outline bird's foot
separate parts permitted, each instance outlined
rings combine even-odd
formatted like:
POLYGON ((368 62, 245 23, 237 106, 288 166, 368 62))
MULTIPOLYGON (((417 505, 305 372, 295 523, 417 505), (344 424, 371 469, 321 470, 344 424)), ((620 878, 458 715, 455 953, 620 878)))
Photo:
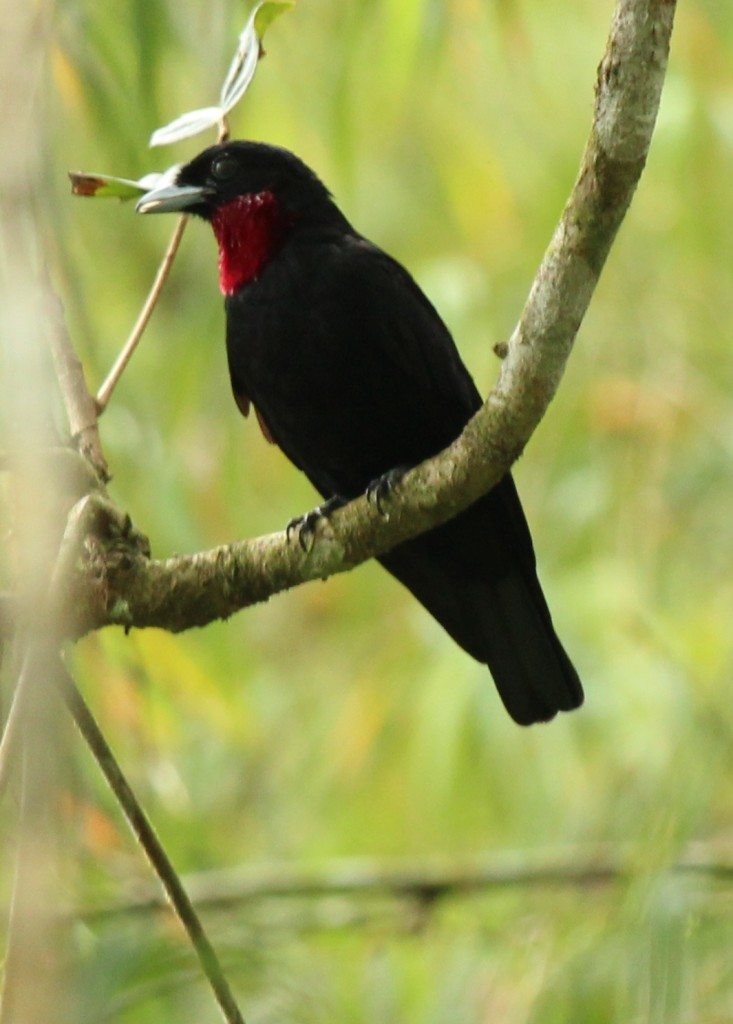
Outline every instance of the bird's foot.
POLYGON ((389 501, 395 489, 411 467, 406 465, 400 465, 388 471, 381 476, 371 481, 366 489, 366 497, 369 503, 373 504, 382 517, 389 520, 389 512, 385 510, 384 504, 389 501))
POLYGON ((326 502, 305 514, 293 518, 286 524, 286 538, 289 543, 293 534, 297 533, 298 541, 303 551, 308 552, 312 547, 319 522, 323 519, 328 519, 333 512, 347 503, 347 499, 339 495, 329 498, 326 502))

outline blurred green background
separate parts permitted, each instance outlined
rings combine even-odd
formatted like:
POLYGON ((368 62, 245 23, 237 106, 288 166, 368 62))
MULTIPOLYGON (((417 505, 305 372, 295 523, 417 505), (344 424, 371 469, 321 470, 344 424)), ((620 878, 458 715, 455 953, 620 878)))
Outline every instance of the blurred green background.
MULTIPOLYGON (((583 711, 525 732, 507 720, 485 670, 463 654, 400 587, 375 565, 293 591, 224 623, 186 635, 108 630, 77 645, 74 670, 181 872, 282 860, 308 864, 351 855, 420 857, 617 843, 629 852, 630 878, 601 888, 530 887, 442 901, 419 917, 401 901, 312 904, 284 900, 255 909, 237 903, 205 916, 251 1022, 390 1024, 733 1021, 733 899, 730 886, 664 872, 692 839, 730 849, 733 842, 733 508, 731 500, 733 453, 733 8, 710 0, 681 4, 659 122, 646 173, 602 279, 557 399, 516 470, 554 619, 587 687, 583 711)), ((595 70, 604 45, 613 4, 564 0, 304 0, 272 27, 254 86, 233 117, 233 134, 286 145, 317 170, 357 228, 408 265, 447 321, 482 391, 487 392, 498 370, 492 346, 508 337, 572 182, 590 122, 595 70)), ((58 0, 52 49, 46 229, 57 282, 92 387, 100 383, 137 311, 172 227, 170 219, 136 218, 130 205, 70 198, 66 168, 135 176, 186 159, 212 140, 202 137, 163 151, 147 151, 149 132, 183 111, 213 102, 248 9, 238 2, 58 0)), ((274 530, 315 503, 310 487, 237 411, 228 391, 214 241, 205 225, 193 224, 146 338, 101 422, 116 498, 151 539, 157 557, 274 530)), ((136 917, 78 925, 79 1022, 204 1021, 216 1014, 185 942, 167 918, 136 917)), ((150 875, 86 753, 79 752, 68 802, 69 833, 77 837, 72 899, 83 904, 121 900, 150 875)))

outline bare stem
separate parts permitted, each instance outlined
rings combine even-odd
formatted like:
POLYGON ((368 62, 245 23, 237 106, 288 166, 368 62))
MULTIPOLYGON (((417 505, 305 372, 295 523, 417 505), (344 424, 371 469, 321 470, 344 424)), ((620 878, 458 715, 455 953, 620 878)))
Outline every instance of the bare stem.
POLYGON ((56 703, 48 698, 44 688, 55 683, 57 657, 45 647, 43 661, 36 660, 32 706, 23 721, 23 747, 19 757, 21 774, 18 838, 15 853, 15 871, 8 924, 0 1006, 0 1024, 21 1024, 52 1019, 59 1022, 68 1020, 64 991, 64 975, 59 954, 68 939, 69 922, 58 915, 54 907, 58 877, 58 858, 61 850, 58 815, 58 793, 63 789, 59 775, 63 762, 59 759, 57 714, 56 703), (38 985, 40 971, 44 984, 38 985))
POLYGON ((227 1024, 245 1024, 216 954, 189 897, 151 824, 129 784, 87 704, 69 674, 62 668, 59 679, 63 698, 138 841, 160 881, 173 909, 188 935, 227 1024))
MULTIPOLYGON (((432 857, 396 859, 345 858, 327 861, 318 866, 282 863, 270 863, 191 874, 185 882, 198 907, 221 910, 271 899, 323 899, 383 896, 427 902, 438 898, 527 887, 596 887, 631 878, 640 870, 638 850, 631 844, 603 844, 590 847, 569 845, 554 849, 496 852, 466 857, 432 857)), ((724 836, 720 841, 694 842, 683 848, 675 861, 659 866, 658 872, 697 877, 728 884, 733 878, 733 849, 724 836)), ((154 892, 108 907, 93 907, 81 913, 86 920, 129 914, 146 914, 161 910, 162 900, 154 892)))
POLYGON ((182 215, 177 223, 146 300, 134 325, 121 351, 96 396, 96 408, 98 416, 104 411, 117 384, 132 356, 144 332, 159 298, 177 252, 188 220, 188 215, 182 215))
POLYGON ((75 351, 67 330, 62 305, 52 288, 51 281, 46 275, 45 290, 53 330, 50 334, 50 343, 58 380, 67 414, 71 435, 80 451, 92 465, 100 481, 105 484, 110 476, 99 436, 96 405, 87 387, 81 362, 75 351))
POLYGON ((40 611, 38 626, 39 639, 32 641, 23 657, 17 683, 3 733, 0 737, 0 797, 6 788, 16 757, 25 710, 29 699, 31 686, 37 674, 45 664, 49 648, 57 648, 66 630, 64 605, 67 588, 81 544, 90 527, 90 519, 95 507, 91 498, 85 497, 76 504, 69 515, 52 575, 44 606, 40 611))
MULTIPOLYGON (((146 328, 153 311, 158 301, 176 255, 189 217, 184 214, 179 219, 156 275, 147 298, 133 327, 123 347, 105 380, 98 391, 96 398, 96 410, 98 416, 104 411, 117 384, 128 364, 146 328)), ((217 143, 223 143, 229 139, 229 123, 225 114, 219 123, 217 143)))

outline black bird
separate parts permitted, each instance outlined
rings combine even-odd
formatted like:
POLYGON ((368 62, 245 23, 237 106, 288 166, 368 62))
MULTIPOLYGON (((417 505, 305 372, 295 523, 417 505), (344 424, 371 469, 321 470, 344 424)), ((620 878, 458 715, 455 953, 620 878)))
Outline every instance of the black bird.
MULTIPOLYGON (((220 287, 226 298, 228 363, 234 396, 245 417, 253 406, 263 431, 309 479, 326 501, 325 512, 369 489, 379 502, 401 471, 439 452, 457 437, 482 400, 439 314, 403 267, 353 229, 317 176, 290 151, 244 140, 212 146, 179 170, 174 185, 152 190, 137 203, 141 213, 187 210, 211 223, 219 245, 220 287)), ((526 726, 579 706, 584 698, 580 681, 556 634, 537 576, 531 536, 510 474, 488 494, 450 522, 399 546, 379 559, 383 566, 407 587, 464 650, 489 667, 506 708, 515 721, 526 726)), ((302 528, 312 529, 318 510, 301 521, 302 528)))

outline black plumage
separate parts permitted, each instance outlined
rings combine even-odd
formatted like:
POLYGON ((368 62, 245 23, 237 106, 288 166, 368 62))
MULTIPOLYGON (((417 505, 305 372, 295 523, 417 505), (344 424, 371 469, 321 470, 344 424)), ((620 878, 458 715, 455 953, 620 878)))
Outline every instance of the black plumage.
MULTIPOLYGON (((437 311, 401 265, 354 231, 317 177, 292 153, 262 144, 234 141, 205 151, 180 171, 175 188, 152 193, 140 205, 150 210, 187 207, 211 221, 219 240, 221 283, 226 295, 228 360, 233 390, 242 411, 255 407, 265 432, 325 497, 353 498, 393 467, 414 465, 450 444, 482 401, 437 311)), ((380 559, 470 655, 489 666, 504 704, 515 721, 527 725, 581 705, 583 696, 578 677, 557 636, 537 577, 531 536, 510 474, 487 495, 450 522, 400 546, 380 559)))

